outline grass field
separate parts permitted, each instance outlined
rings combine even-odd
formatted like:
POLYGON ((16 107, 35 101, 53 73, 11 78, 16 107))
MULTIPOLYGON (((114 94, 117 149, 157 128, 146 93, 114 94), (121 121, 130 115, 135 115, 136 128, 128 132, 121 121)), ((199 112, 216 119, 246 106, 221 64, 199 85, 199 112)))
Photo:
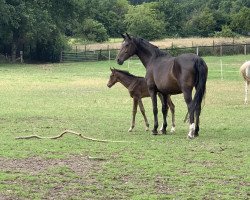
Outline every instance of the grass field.
MULTIPOLYGON (((123 86, 119 83, 110 89, 106 86, 110 73, 109 66, 129 70, 132 74, 144 76, 145 70, 138 60, 130 61, 129 68, 126 62, 123 66, 119 66, 114 62, 105 62, 23 65, 0 64, 1 79, 0 84, 1 99, 0 116, 0 199, 95 199, 226 199, 250 199, 249 160, 250 109, 249 105, 244 105, 244 84, 238 70, 241 65, 245 60, 249 60, 249 56, 240 55, 224 57, 205 57, 209 70, 206 99, 201 115, 200 137, 191 141, 187 139, 188 124, 182 123, 186 113, 186 107, 182 95, 172 96, 176 111, 176 133, 172 134, 154 136, 144 130, 143 118, 138 111, 135 130, 131 133, 126 132, 130 125, 132 106, 132 100, 123 86), (128 141, 124 143, 104 143, 86 140, 74 135, 68 135, 56 140, 43 139, 18 140, 14 137, 37 134, 41 136, 53 136, 59 134, 66 129, 73 130, 91 138, 128 141), (220 71, 220 59, 223 64, 223 80, 220 71)), ((153 120, 151 102, 149 98, 143 100, 151 128, 153 120)))

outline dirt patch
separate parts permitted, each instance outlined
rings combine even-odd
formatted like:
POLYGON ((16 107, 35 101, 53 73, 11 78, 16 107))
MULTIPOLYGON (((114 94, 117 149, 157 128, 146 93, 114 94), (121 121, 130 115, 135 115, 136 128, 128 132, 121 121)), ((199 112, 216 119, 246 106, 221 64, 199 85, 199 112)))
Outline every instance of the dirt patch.
POLYGON ((30 193, 31 197, 35 193, 39 193, 42 197, 42 199, 69 199, 73 197, 81 197, 83 194, 83 190, 84 186, 96 185, 98 188, 98 183, 95 179, 91 174, 93 172, 97 172, 101 170, 101 164, 106 161, 95 159, 91 159, 85 156, 78 155, 74 155, 64 159, 47 159, 39 157, 33 157, 22 159, 14 159, 0 158, 0 171, 2 171, 11 174, 17 174, 16 178, 3 180, 0 183, 0 184, 7 185, 7 190, 2 193, 0 191, 0 200, 17 199, 23 199, 15 189, 17 187, 22 190, 26 191, 26 195, 30 193))
POLYGON ((86 173, 91 169, 92 169, 96 166, 98 162, 93 160, 88 159, 88 157, 82 156, 71 156, 66 159, 46 159, 38 157, 33 157, 22 159, 12 159, 0 158, 0 170, 3 171, 8 171, 21 172, 28 173, 32 175, 35 175, 44 171, 45 171, 50 168, 63 167, 67 167, 77 174, 77 175, 86 173))
POLYGON ((176 188, 175 190, 172 186, 170 186, 164 177, 158 176, 157 176, 155 180, 155 189, 158 195, 159 194, 173 194, 176 192, 176 188))

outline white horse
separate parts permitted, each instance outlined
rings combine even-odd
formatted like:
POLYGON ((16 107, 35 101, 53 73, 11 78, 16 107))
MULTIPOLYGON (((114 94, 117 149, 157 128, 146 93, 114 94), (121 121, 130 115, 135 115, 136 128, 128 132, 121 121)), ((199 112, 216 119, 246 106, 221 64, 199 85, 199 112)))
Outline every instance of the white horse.
POLYGON ((245 104, 247 104, 248 100, 248 87, 250 83, 250 61, 246 61, 240 68, 240 72, 242 75, 245 81, 245 104))

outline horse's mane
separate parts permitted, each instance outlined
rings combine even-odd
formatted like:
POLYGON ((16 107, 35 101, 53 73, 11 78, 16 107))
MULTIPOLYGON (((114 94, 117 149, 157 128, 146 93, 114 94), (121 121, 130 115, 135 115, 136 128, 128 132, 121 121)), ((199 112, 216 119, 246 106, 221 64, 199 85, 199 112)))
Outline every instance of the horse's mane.
POLYGON ((137 44, 141 44, 139 45, 146 49, 151 48, 153 48, 154 52, 157 58, 158 57, 169 55, 168 53, 161 50, 156 46, 152 44, 146 40, 142 38, 138 37, 139 38, 135 37, 134 38, 137 44))
POLYGON ((136 78, 144 78, 142 77, 136 76, 130 73, 129 72, 129 71, 117 69, 114 70, 121 73, 122 73, 128 76, 130 76, 136 78))

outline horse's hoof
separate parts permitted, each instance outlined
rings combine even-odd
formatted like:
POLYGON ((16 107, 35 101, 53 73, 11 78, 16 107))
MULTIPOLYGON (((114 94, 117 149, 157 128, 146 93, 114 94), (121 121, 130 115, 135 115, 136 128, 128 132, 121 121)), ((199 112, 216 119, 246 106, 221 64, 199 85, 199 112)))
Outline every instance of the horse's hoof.
POLYGON ((194 139, 194 136, 192 136, 188 134, 187 137, 189 139, 194 139))
POLYGON ((146 126, 145 131, 149 131, 149 128, 147 127, 146 126))
POLYGON ((157 135, 158 133, 158 131, 156 130, 152 130, 152 135, 157 135))
POLYGON ((174 133, 175 131, 175 127, 172 127, 170 133, 174 133))
POLYGON ((128 131, 128 132, 132 132, 133 129, 131 127, 128 131))
POLYGON ((166 130, 161 130, 161 133, 165 135, 167 134, 166 130))

